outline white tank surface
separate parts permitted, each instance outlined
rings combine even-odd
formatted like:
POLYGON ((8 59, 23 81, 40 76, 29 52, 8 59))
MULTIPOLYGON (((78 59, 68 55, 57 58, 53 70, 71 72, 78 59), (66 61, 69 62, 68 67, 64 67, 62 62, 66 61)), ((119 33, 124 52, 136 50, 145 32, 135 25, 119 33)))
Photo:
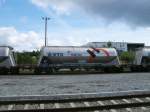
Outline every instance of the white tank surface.
POLYGON ((13 51, 12 53, 13 48, 9 46, 0 46, 0 67, 4 67, 8 68, 16 66, 15 59, 14 58, 13 51))
POLYGON ((150 48, 144 48, 142 49, 143 55, 143 56, 150 57, 150 48))
POLYGON ((0 47, 0 56, 4 57, 2 56, 8 56, 9 54, 10 47, 9 49, 9 47, 1 46, 0 47))
POLYGON ((139 65, 144 65, 142 64, 146 65, 150 65, 150 47, 147 47, 138 49, 137 50, 135 54, 135 59, 134 64, 139 65))
POLYGON ((45 60, 48 61, 49 64, 62 64, 71 63, 80 64, 84 64, 89 63, 87 64, 94 63, 95 63, 107 65, 116 65, 120 64, 119 62, 118 55, 116 49, 112 48, 94 48, 86 47, 68 46, 46 46, 48 47, 43 47, 41 50, 41 55, 40 59, 39 64, 43 63, 45 60))

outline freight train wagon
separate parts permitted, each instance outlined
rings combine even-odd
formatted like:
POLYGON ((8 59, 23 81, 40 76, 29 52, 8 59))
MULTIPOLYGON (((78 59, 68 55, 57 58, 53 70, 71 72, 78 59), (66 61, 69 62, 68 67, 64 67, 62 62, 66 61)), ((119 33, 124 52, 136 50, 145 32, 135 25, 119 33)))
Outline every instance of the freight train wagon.
POLYGON ((13 74, 18 73, 18 70, 16 66, 16 62, 14 57, 13 48, 9 46, 0 46, 0 74, 4 74, 13 73, 11 74, 15 73, 13 74))
POLYGON ((143 71, 150 71, 150 47, 146 47, 144 48, 140 48, 135 51, 135 57, 133 65, 131 67, 131 71, 140 71, 138 72, 143 71))
POLYGON ((70 70, 74 70, 78 68, 78 69, 83 68, 87 70, 91 69, 102 70, 106 72, 107 71, 118 70, 116 71, 121 70, 120 68, 120 64, 118 56, 116 49, 112 48, 101 48, 85 47, 67 46, 46 46, 48 47, 43 47, 41 50, 41 54, 38 65, 38 69, 36 69, 36 72, 51 72, 56 70, 69 68, 70 70))

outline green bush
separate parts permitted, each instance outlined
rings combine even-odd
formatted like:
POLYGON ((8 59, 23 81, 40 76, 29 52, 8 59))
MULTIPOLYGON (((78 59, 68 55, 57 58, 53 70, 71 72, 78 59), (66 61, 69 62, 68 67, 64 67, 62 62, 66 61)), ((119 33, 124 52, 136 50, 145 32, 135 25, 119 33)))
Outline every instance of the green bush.
POLYGON ((124 61, 128 63, 132 63, 133 62, 135 57, 135 53, 130 51, 131 52, 126 51, 128 52, 122 52, 120 55, 120 60, 124 61))
POLYGON ((30 52, 18 52, 15 54, 15 58, 16 58, 18 64, 36 64, 39 58, 40 52, 38 51, 34 51, 30 52))

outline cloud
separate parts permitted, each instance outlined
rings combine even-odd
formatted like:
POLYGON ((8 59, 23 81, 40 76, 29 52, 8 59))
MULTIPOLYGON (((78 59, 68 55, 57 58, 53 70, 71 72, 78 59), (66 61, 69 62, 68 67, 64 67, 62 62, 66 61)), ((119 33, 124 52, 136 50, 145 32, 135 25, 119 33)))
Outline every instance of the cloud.
MULTIPOLYGON (((39 49, 44 45, 44 36, 34 31, 21 32, 19 31, 14 27, 0 27, 0 45, 12 46, 15 50, 20 51, 30 51, 34 50, 39 49)), ((50 32, 48 35, 48 45, 53 46, 59 46, 76 45, 82 45, 84 43, 89 41, 84 41, 86 40, 80 37, 84 36, 80 34, 83 34, 77 30, 75 31, 67 31, 67 32, 63 30, 64 31, 50 32), (75 38, 76 37, 78 38, 75 38)))
POLYGON ((40 37, 40 34, 37 33, 33 31, 24 32, 20 32, 18 31, 13 27, 0 27, 0 45, 8 45, 14 47, 15 49, 20 51, 25 50, 30 50, 30 51, 34 49, 38 49, 43 45, 43 41, 40 37))
POLYGON ((23 24, 26 24, 28 21, 28 17, 27 16, 23 16, 20 18, 20 22, 23 24))
POLYGON ((85 12, 90 15, 94 18, 96 16, 102 18, 103 18, 108 22, 114 22, 119 21, 124 22, 132 26, 139 26, 146 27, 150 25, 150 13, 149 15, 150 7, 150 0, 31 0, 34 5, 44 8, 48 8, 49 7, 56 11, 58 13, 69 13, 75 8, 79 8, 83 10, 85 12))
POLYGON ((55 32, 51 32, 47 35, 49 35, 49 45, 65 45, 69 46, 71 45, 76 46, 80 46, 85 44, 89 42, 105 42, 109 41, 122 42, 131 42, 136 43, 134 42, 141 43, 141 42, 147 44, 145 45, 150 45, 150 38, 149 40, 150 34, 150 28, 138 28, 135 30, 130 30, 130 28, 128 26, 120 24, 119 25, 115 24, 112 24, 107 27, 103 28, 96 27, 94 28, 76 28, 69 30, 65 31, 65 29, 63 29, 60 31, 55 32))
MULTIPOLYGON (((138 43, 144 42, 147 44, 145 45, 150 45, 150 38, 149 40, 150 34, 150 28, 138 28, 137 30, 133 31, 132 31, 126 26, 113 24, 108 27, 104 28, 98 28, 100 27, 94 28, 89 28, 81 29, 83 28, 73 29, 68 30, 62 29, 61 31, 49 32, 48 35, 48 45, 53 46, 81 46, 89 42, 93 42, 110 41, 114 41, 119 42, 117 41, 124 42, 135 42, 135 38, 136 38, 136 42, 140 42, 138 43), (116 26, 115 28, 113 27, 116 26)), ((14 28, 16 27, 0 27, 0 45, 8 45, 14 47, 15 50, 23 51, 24 50, 29 51, 37 49, 40 49, 44 44, 44 36, 34 31, 22 32, 21 32, 14 28)))
POLYGON ((149 12, 150 8, 150 1, 148 0, 122 0, 124 1, 118 0, 86 0, 86 4, 84 0, 80 0, 81 7, 87 12, 98 15, 104 18, 109 21, 124 21, 131 25, 144 26, 149 26, 150 24, 150 16, 149 12))
POLYGON ((49 0, 31 0, 32 3, 42 8, 48 8, 49 4, 49 0))
POLYGON ((70 11, 68 10, 72 10, 75 4, 73 4, 75 3, 71 1, 73 0, 31 0, 31 3, 46 10, 47 9, 49 9, 50 8, 58 14, 67 14, 68 15, 70 11))

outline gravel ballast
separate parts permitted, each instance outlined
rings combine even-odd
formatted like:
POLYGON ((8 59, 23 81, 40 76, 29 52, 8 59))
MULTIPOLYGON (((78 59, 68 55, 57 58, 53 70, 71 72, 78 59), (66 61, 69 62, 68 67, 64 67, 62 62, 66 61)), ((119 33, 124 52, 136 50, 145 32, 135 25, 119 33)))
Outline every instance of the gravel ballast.
POLYGON ((92 93, 109 92, 129 91, 132 90, 150 90, 150 73, 123 73, 121 74, 101 74, 75 75, 37 75, 31 76, 33 75, 21 76, 0 76, 0 96, 10 96, 35 95, 47 95, 66 94, 92 93))

